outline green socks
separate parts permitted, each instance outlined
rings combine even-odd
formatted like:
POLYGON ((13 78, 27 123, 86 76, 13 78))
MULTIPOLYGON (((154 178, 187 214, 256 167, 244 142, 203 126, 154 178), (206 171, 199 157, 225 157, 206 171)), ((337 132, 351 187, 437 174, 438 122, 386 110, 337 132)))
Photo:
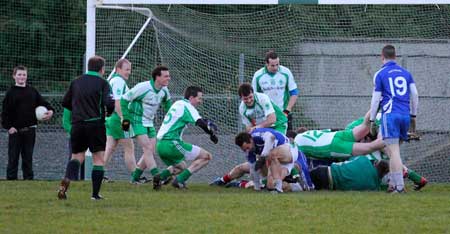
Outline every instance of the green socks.
POLYGON ((192 174, 188 169, 184 169, 177 177, 178 182, 182 183, 186 181, 192 174))
POLYGON ((136 168, 134 172, 131 174, 132 180, 133 181, 138 181, 142 174, 143 174, 143 170, 139 168, 136 168))

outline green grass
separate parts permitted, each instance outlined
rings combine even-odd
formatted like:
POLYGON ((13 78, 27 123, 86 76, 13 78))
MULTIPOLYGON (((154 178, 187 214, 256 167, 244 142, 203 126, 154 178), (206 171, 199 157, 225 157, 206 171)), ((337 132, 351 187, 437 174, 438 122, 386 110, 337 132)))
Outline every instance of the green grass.
POLYGON ((383 192, 311 192, 274 195, 267 193, 256 193, 250 190, 218 188, 200 184, 191 185, 187 191, 179 191, 167 186, 157 192, 153 191, 150 184, 136 186, 123 182, 103 184, 102 193, 106 199, 102 201, 90 201, 91 184, 87 182, 72 183, 66 201, 58 201, 55 194, 59 183, 55 181, 10 182, 0 180, 0 233, 187 233, 364 233, 450 233, 450 185, 432 184, 420 192, 411 191, 404 195, 390 195, 383 192))

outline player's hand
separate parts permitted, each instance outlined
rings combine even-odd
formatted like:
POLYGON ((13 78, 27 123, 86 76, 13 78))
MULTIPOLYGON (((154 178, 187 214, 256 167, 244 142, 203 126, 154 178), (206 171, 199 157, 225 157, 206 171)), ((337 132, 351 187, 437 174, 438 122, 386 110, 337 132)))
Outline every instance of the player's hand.
POLYGON ((210 131, 217 132, 218 130, 218 126, 212 121, 208 119, 206 119, 208 128, 210 131))
POLYGON ((215 134, 211 134, 210 136, 210 140, 215 144, 219 143, 218 142, 218 139, 216 135, 215 134))
POLYGON ((377 137, 378 131, 378 127, 373 120, 372 122, 371 120, 370 125, 370 137, 373 139, 377 137))
POLYGON ((284 112, 282 113, 284 113, 286 117, 289 116, 290 112, 290 111, 286 109, 282 111, 284 112))
POLYGON ((53 111, 51 110, 47 110, 49 111, 45 112, 42 120, 49 120, 53 115, 53 111))
POLYGON ((260 157, 260 158, 256 160, 255 165, 255 171, 257 171, 265 166, 266 162, 266 157, 260 157))
POLYGON ((125 119, 123 120, 121 126, 122 124, 122 130, 125 131, 129 131, 130 125, 130 120, 125 119))

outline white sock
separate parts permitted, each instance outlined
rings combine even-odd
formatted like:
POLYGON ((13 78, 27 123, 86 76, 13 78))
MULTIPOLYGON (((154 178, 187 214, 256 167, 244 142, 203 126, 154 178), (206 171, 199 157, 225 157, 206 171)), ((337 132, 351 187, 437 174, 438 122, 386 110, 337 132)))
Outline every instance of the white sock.
POLYGON ((398 190, 403 190, 404 188, 404 183, 403 174, 400 170, 400 172, 392 172, 391 175, 391 180, 393 180, 395 188, 398 190))
POLYGON ((276 179, 275 182, 275 189, 279 191, 279 192, 283 192, 282 185, 282 180, 280 179, 276 179))

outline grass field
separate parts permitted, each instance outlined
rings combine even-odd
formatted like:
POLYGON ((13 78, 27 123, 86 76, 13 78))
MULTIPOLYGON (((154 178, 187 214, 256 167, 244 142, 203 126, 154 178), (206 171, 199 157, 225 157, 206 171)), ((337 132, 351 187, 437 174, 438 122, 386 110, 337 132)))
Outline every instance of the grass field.
POLYGON ((56 200, 57 181, 15 181, 0 181, 0 233, 184 233, 361 233, 450 233, 450 185, 435 184, 427 186, 424 191, 418 192, 411 191, 403 195, 391 195, 381 192, 310 192, 273 195, 265 192, 257 193, 248 190, 212 187, 202 184, 192 184, 187 191, 179 191, 167 186, 157 192, 153 191, 150 184, 137 186, 122 182, 103 184, 102 193, 106 199, 101 201, 90 201, 91 182, 80 182, 72 183, 66 201, 56 200))

